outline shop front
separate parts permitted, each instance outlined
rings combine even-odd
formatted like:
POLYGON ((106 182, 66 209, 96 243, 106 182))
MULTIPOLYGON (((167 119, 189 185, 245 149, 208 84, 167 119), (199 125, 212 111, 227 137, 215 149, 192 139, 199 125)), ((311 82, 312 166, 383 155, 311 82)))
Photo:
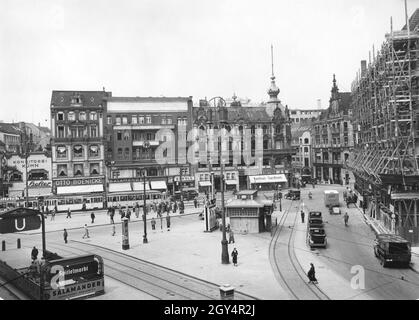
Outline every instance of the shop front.
POLYGON ((288 182, 286 177, 285 174, 276 174, 272 175, 265 175, 249 176, 249 184, 251 189, 260 190, 277 190, 279 186, 280 188, 284 188, 286 187, 288 182))

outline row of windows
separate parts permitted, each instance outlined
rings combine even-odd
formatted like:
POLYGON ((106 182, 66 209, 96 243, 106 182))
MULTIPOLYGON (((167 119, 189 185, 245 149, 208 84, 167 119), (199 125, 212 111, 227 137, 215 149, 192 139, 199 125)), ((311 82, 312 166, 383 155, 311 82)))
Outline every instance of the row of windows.
MULTIPOLYGON (((57 166, 57 171, 58 177, 66 177, 69 175, 68 170, 68 165, 66 164, 60 164, 58 165, 57 166)), ((90 163, 89 166, 89 175, 92 176, 98 175, 100 174, 99 163, 90 163)), ((74 164, 73 167, 73 176, 84 176, 84 168, 83 164, 74 164)))
POLYGON ((73 127, 69 128, 69 132, 67 132, 66 127, 62 125, 58 125, 57 128, 56 138, 73 138, 94 137, 98 137, 98 127, 95 125, 91 125, 88 127, 78 126, 80 127, 73 127))
MULTIPOLYGON (((56 155, 57 159, 63 159, 67 158, 68 154, 68 150, 66 146, 60 145, 56 147, 56 155)), ((80 145, 74 145, 72 151, 74 159, 75 158, 80 158, 84 157, 84 147, 80 145)), ((88 148, 88 153, 89 157, 98 157, 100 154, 100 146, 98 145, 90 145, 88 148)))
MULTIPOLYGON (((201 181, 210 181, 211 177, 211 175, 207 173, 202 173, 204 174, 200 174, 199 179, 201 181)), ((233 173, 227 173, 229 172, 225 173, 225 179, 228 180, 236 180, 236 173, 232 172, 233 173)))
MULTIPOLYGON (((107 116, 107 124, 123 125, 134 124, 132 125, 141 124, 153 124, 151 123, 157 124, 157 123, 165 125, 166 124, 168 125, 173 124, 172 116, 163 115, 159 117, 158 116, 144 115, 146 116, 140 115, 133 115, 131 116, 116 116, 114 121, 112 116, 107 116)), ((187 117, 177 117, 177 125, 187 125, 187 117)))
MULTIPOLYGON (((158 176, 158 170, 154 168, 148 168, 147 171, 147 176, 158 176)), ((118 179, 120 176, 120 171, 116 170, 117 171, 112 171, 112 179, 118 179)), ((139 178, 143 177, 143 173, 141 169, 137 169, 139 170, 136 170, 136 177, 139 178)))
POLYGON ((88 113, 83 111, 77 112, 75 112, 71 111, 66 114, 63 112, 58 112, 57 115, 57 119, 58 121, 62 121, 66 120, 64 115, 67 115, 67 120, 70 121, 74 121, 78 120, 80 121, 84 121, 88 120, 95 121, 99 118, 97 112, 92 112, 88 113))

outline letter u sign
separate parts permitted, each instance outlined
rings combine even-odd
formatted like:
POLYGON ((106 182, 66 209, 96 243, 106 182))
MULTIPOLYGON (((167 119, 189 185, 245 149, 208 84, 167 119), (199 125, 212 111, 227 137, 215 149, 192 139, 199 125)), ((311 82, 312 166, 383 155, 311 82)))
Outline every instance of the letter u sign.
POLYGON ((19 227, 18 222, 19 219, 15 219, 15 227, 17 231, 21 231, 25 229, 26 225, 26 219, 24 218, 22 218, 22 222, 21 227, 19 227))

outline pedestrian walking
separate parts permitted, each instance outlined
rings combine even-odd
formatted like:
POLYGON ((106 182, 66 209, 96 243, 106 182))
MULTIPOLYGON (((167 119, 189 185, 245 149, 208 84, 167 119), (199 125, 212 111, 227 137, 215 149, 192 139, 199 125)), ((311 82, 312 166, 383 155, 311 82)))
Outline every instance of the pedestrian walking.
POLYGON ((116 232, 115 224, 113 224, 112 227, 112 236, 115 236, 116 232))
POLYGON ((235 243, 234 234, 233 230, 230 229, 229 236, 229 244, 234 243, 235 243))
POLYGON ((120 210, 121 214, 121 221, 125 216, 125 212, 122 210, 120 210))
POLYGON ((184 212, 184 208, 185 208, 183 200, 181 200, 179 206, 180 215, 181 214, 185 213, 184 212))
POLYGON ((235 250, 233 250, 231 255, 233 260, 233 265, 236 266, 237 266, 238 262, 237 260, 238 256, 238 252, 236 248, 233 249, 235 250))
POLYGON ((154 216, 151 220, 152 231, 153 230, 155 230, 156 222, 154 218, 154 216))
POLYGON ((112 208, 110 214, 110 223, 113 224, 114 224, 114 220, 115 208, 112 208))
POLYGON ((170 217, 169 213, 167 213, 166 218, 167 228, 169 232, 170 230, 170 217))
POLYGON ((128 221, 130 221, 131 213, 130 209, 128 208, 126 216, 128 219, 128 221))
POLYGON ((140 211, 139 206, 137 202, 135 209, 135 215, 138 220, 139 217, 139 209, 140 211))
POLYGON ((348 223, 349 217, 347 212, 345 212, 344 219, 345 226, 348 226, 348 223))
POLYGON ((194 207, 197 208, 198 207, 198 203, 197 198, 194 198, 194 207))
POLYGON ((64 229, 63 235, 64 241, 67 245, 68 241, 67 243, 68 233, 66 229, 64 229))
POLYGON ((91 216, 91 222, 93 225, 95 218, 95 214, 92 212, 90 216, 91 216))
POLYGON ((303 224, 304 222, 304 220, 305 214, 303 210, 301 210, 301 220, 303 224))
POLYGON ((85 232, 82 238, 83 238, 83 239, 87 237, 88 238, 90 238, 89 233, 88 227, 86 223, 84 227, 85 232))
POLYGON ((31 255, 32 261, 38 260, 37 259, 39 252, 37 248, 35 247, 37 246, 34 246, 31 252, 31 255))
POLYGON ((51 217, 50 221, 55 221, 55 217, 56 211, 54 208, 51 213, 51 217))
POLYGON ((68 208, 67 213, 66 219, 69 218, 71 218, 71 212, 70 208, 68 208))
POLYGON ((315 276, 315 269, 313 263, 310 263, 311 266, 307 274, 307 275, 309 279, 309 283, 317 284, 318 282, 315 276))
POLYGON ((173 213, 176 213, 178 208, 177 200, 176 202, 175 200, 173 207, 173 213))

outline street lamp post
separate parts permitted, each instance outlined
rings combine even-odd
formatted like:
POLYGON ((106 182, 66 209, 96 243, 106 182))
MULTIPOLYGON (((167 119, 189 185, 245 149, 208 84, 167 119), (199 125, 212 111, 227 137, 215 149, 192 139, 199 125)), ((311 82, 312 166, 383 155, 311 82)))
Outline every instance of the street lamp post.
MULTIPOLYGON (((147 234, 146 214, 146 169, 142 169, 144 181, 143 179, 143 184, 143 207, 143 220, 144 228, 143 243, 148 243, 147 234)), ((143 147, 145 150, 149 150, 150 144, 148 141, 145 141, 143 145, 143 147)))
MULTIPOLYGON (((222 264, 229 264, 228 243, 226 237, 226 220, 225 216, 224 195, 224 171, 223 164, 224 166, 223 159, 222 155, 223 153, 221 149, 220 156, 220 172, 221 178, 220 176, 221 186, 221 202, 222 224, 222 239, 221 244, 222 248, 222 252, 221 256, 222 264)), ((215 97, 217 98, 213 98, 209 101, 209 105, 213 104, 216 109, 219 113, 218 121, 220 125, 220 123, 225 121, 227 119, 224 119, 225 115, 220 109, 226 106, 226 103, 224 99, 220 97, 215 97)))

